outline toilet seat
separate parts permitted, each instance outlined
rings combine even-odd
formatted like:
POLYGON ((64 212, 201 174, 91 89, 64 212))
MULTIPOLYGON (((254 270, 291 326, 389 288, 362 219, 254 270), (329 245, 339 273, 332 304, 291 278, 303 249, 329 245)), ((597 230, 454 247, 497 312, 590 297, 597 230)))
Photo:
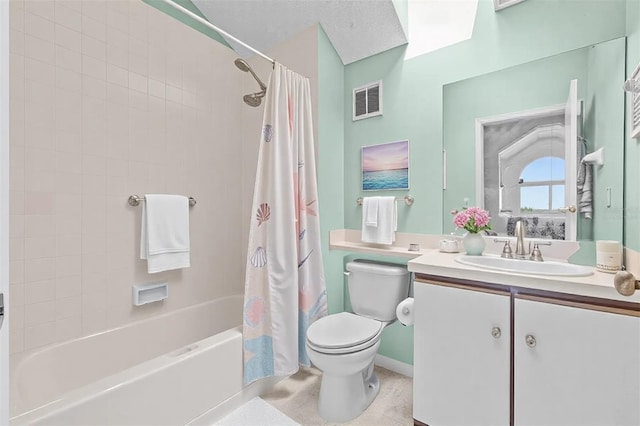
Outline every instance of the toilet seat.
POLYGON ((383 322, 346 312, 326 316, 313 323, 307 330, 307 344, 316 351, 328 354, 340 354, 356 352, 363 350, 375 344, 379 339, 386 324, 383 322))

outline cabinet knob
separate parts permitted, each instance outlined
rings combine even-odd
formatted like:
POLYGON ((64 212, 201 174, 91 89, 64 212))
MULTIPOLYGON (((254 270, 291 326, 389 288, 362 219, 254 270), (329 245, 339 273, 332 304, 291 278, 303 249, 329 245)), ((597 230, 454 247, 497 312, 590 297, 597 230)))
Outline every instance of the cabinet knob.
POLYGON ((501 329, 498 327, 493 327, 491 331, 491 335, 495 338, 497 339, 501 337, 501 329))
POLYGON ((534 336, 532 335, 527 335, 525 338, 525 342, 528 347, 532 348, 536 346, 536 340, 534 336))

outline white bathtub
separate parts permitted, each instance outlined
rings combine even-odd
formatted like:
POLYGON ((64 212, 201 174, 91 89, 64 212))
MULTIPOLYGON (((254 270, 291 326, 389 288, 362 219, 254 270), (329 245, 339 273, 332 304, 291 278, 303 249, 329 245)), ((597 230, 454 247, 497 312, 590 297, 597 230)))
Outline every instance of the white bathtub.
POLYGON ((222 298, 58 345, 47 347, 25 358, 16 368, 12 397, 12 413, 11 424, 74 425, 166 425, 205 424, 220 416, 273 385, 274 381, 259 382, 254 386, 242 387, 242 295, 222 298))

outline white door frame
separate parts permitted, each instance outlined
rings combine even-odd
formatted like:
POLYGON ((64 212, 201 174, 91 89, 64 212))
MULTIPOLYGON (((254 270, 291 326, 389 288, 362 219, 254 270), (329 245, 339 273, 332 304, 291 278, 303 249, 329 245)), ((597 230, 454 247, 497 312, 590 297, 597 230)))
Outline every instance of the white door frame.
MULTIPOLYGON (((484 134, 485 126, 498 124, 511 121, 525 117, 542 117, 552 115, 560 115, 564 114, 566 108, 566 104, 559 104, 550 106, 532 109, 524 111, 513 112, 489 117, 476 118, 475 125, 476 145, 475 149, 476 165, 476 205, 485 209, 484 202, 484 134)), ((573 200, 575 200, 576 176, 576 165, 577 150, 574 144, 571 148, 571 159, 565 152, 565 194, 570 197, 571 189, 573 187, 573 200)), ((570 241, 575 241, 577 237, 576 232, 577 228, 576 215, 567 211, 565 215, 567 227, 565 236, 565 240, 570 241)), ((575 204, 575 202, 566 205, 575 204)))
POLYGON ((0 425, 8 425, 9 421, 9 323, 8 319, 9 285, 9 190, 9 49, 9 1, 0 0, 0 292, 4 294, 5 315, 3 324, 0 330, 0 425))

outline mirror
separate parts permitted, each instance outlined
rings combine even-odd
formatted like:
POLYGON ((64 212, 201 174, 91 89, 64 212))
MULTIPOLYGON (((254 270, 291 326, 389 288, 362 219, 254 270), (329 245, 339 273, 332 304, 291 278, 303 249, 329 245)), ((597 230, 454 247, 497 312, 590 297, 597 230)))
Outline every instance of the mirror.
POLYGON ((625 74, 625 39, 621 38, 445 85, 443 89, 443 134, 446 157, 446 186, 443 192, 443 233, 454 231, 451 210, 477 205, 491 212, 493 231, 500 236, 513 235, 515 220, 525 219, 529 237, 588 241, 599 239, 622 240, 623 165, 624 145, 624 93, 621 89, 625 74), (582 157, 601 148, 604 153, 604 164, 583 165, 582 157))

